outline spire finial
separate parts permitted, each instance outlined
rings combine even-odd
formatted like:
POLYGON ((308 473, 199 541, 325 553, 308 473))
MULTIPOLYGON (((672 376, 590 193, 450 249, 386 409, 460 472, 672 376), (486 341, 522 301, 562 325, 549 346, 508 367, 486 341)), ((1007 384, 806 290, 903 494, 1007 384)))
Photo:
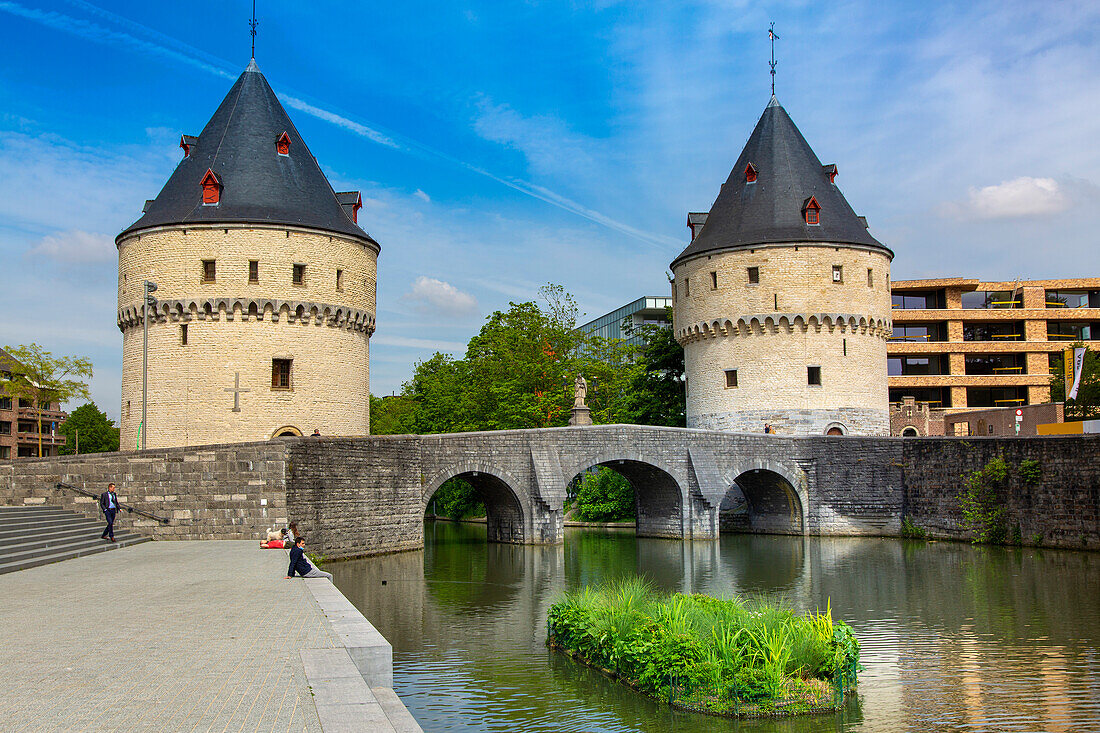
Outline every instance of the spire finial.
POLYGON ((775 93, 775 69, 777 63, 775 59, 774 48, 774 41, 778 39, 778 35, 774 31, 774 22, 771 22, 769 29, 769 37, 771 44, 771 57, 770 64, 772 81, 771 82, 772 97, 775 93))
POLYGON ((249 22, 251 38, 251 58, 255 59, 255 39, 258 22, 256 18, 256 2, 253 0, 252 16, 249 22))

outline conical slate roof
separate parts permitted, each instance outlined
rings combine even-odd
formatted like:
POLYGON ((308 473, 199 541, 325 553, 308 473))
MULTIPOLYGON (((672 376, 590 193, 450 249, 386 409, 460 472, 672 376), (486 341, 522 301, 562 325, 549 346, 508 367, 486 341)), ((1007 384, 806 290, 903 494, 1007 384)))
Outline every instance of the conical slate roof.
POLYGON ((184 139, 192 144, 157 197, 146 204, 144 215, 117 237, 116 242, 131 233, 156 226, 198 223, 265 223, 303 226, 356 237, 378 245, 353 222, 253 59, 228 93, 198 138, 184 139), (204 205, 202 182, 209 169, 222 186, 218 205, 204 205), (288 155, 278 155, 277 142, 284 132, 289 139, 288 155))
POLYGON ((773 243, 822 242, 864 245, 881 248, 892 256, 892 252, 870 235, 863 220, 855 214, 787 113, 773 96, 747 142, 731 173, 710 210, 706 222, 696 238, 673 262, 673 266, 687 258, 709 252, 773 243), (820 225, 806 224, 804 210, 811 197, 820 208, 820 225), (755 182, 746 182, 745 170, 751 164, 757 173, 755 182))

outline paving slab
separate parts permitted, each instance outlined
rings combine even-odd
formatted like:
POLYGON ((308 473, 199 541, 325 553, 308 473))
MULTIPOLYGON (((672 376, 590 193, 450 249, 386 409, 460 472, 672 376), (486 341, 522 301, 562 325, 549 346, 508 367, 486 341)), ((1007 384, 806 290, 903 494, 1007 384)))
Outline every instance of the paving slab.
POLYGON ((392 730, 386 714, 397 716, 403 731, 410 717, 392 693, 380 704, 310 591, 341 607, 329 580, 285 580, 286 552, 258 550, 252 541, 153 542, 0 576, 0 627, 5 629, 0 659, 6 682, 0 701, 0 720, 4 729, 27 731, 131 730, 304 731, 326 733, 392 730))

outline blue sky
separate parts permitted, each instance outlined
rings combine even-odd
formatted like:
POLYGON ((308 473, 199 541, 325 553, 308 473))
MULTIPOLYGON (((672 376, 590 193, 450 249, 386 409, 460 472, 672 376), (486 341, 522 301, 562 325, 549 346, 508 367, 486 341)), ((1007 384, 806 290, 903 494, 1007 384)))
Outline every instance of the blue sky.
MULTIPOLYGON (((592 318, 645 294, 665 294, 667 265, 687 243, 686 211, 708 209, 769 98, 767 23, 779 32, 777 95, 823 162, 837 162, 841 189, 876 237, 895 250, 894 279, 955 275, 1002 279, 1100 275, 1094 214, 1100 154, 1100 3, 708 2, 294 3, 260 1, 257 61, 337 190, 362 189, 361 225, 380 242, 377 331, 371 341, 372 392, 387 395, 411 376, 414 363, 437 350, 460 352, 488 313, 531 298, 546 281, 563 284, 592 318)), ((55 353, 89 355, 96 365, 92 397, 117 418, 122 340, 115 324, 117 275, 114 236, 139 216, 143 200, 154 197, 178 161, 180 133, 198 134, 249 58, 248 1, 179 4, 0 1, 0 252, 4 274, 0 344, 40 343, 55 353)))

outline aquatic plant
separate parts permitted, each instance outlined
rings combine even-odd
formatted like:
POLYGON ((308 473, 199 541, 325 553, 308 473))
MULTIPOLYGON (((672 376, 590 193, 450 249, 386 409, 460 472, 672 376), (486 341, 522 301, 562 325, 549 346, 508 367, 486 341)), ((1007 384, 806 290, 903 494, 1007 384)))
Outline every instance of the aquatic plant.
POLYGON ((548 642, 655 698, 713 713, 731 715, 792 713, 835 708, 844 701, 844 686, 855 685, 860 647, 848 624, 833 619, 830 603, 824 611, 799 615, 780 603, 761 599, 721 599, 708 596, 659 593, 641 579, 634 577, 569 593, 551 607, 548 616, 548 642))

